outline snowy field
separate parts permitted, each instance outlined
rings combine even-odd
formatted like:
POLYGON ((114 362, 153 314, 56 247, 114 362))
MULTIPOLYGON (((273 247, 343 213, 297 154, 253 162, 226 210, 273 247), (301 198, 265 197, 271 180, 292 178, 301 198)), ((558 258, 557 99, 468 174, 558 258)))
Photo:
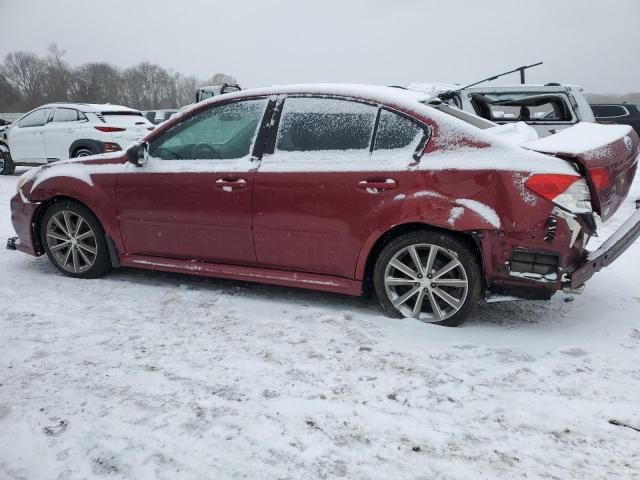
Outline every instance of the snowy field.
MULTIPOLYGON (((168 479, 305 479, 328 478, 365 479, 640 479, 640 431, 609 423, 613 420, 640 427, 640 241, 612 266, 594 277, 581 296, 556 295, 551 302, 516 302, 480 306, 463 328, 451 329, 383 317, 373 300, 218 280, 121 269, 100 280, 81 281, 62 277, 44 257, 36 259, 17 252, 0 251, 0 479, 83 479, 87 478, 168 479)), ((8 204, 18 176, 0 177, 0 238, 12 236, 8 204)), ((601 233, 608 234, 633 212, 633 200, 640 195, 640 181, 636 181, 630 199, 601 233)))

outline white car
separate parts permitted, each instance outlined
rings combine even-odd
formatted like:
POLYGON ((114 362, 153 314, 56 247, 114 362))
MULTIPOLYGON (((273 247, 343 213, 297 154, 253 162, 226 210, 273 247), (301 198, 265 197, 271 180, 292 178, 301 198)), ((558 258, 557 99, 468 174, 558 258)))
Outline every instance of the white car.
POLYGON ((115 105, 56 103, 44 105, 27 113, 10 125, 4 133, 4 141, 8 146, 9 154, 0 155, 0 174, 11 174, 16 166, 36 166, 70 158, 87 156, 107 152, 123 150, 146 135, 154 126, 141 112, 127 107, 115 105))
POLYGON ((454 85, 425 84, 415 83, 407 88, 427 93, 435 99, 441 99, 453 106, 499 124, 514 124, 518 122, 525 122, 537 130, 539 137, 545 137, 572 126, 580 122, 588 122, 592 123, 596 121, 592 111, 582 92, 582 87, 577 86, 554 84, 541 85, 479 86, 464 88, 454 85))

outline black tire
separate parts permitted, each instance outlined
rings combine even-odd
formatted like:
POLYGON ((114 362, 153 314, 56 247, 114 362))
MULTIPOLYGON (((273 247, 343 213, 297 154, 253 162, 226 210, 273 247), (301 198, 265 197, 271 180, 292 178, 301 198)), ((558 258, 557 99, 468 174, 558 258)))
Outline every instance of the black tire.
MULTIPOLYGON (((422 230, 407 233, 392 239, 381 251, 376 261, 373 274, 374 288, 379 301, 384 311, 392 317, 401 318, 408 316, 393 304, 385 284, 385 275, 387 271, 387 267, 394 268, 394 281, 398 271, 392 266, 388 265, 395 257, 412 246, 423 248, 430 246, 439 247, 435 251, 440 252, 435 261, 443 262, 447 255, 451 258, 459 261, 460 265, 455 267, 455 271, 467 281, 466 294, 460 294, 460 303, 457 311, 451 306, 449 316, 442 315, 443 320, 435 321, 436 317, 424 321, 444 326, 456 327, 462 324, 480 298, 483 282, 480 266, 476 256, 469 246, 455 236, 437 231, 422 230)), ((423 282, 429 284, 420 289, 419 283, 415 283, 405 287, 389 287, 393 288, 406 288, 405 292, 416 289, 417 292, 436 286, 424 271, 424 276, 420 275, 420 279, 415 282, 423 282)), ((434 311, 429 301, 430 294, 440 306, 444 301, 433 292, 432 294, 426 293, 422 294, 430 311, 434 311)), ((413 299, 413 305, 418 302, 414 295, 405 302, 413 299)), ((442 289, 461 288, 443 286, 438 289, 442 289)), ((443 275, 440 281, 446 281, 443 275)), ((401 280, 408 280, 408 276, 401 280)), ((436 268, 442 268, 441 264, 436 268)), ((404 304, 405 308, 410 305, 404 304)))
POLYGON ((96 152, 91 148, 86 146, 82 146, 77 148, 73 151, 72 158, 76 158, 88 156, 95 155, 100 152, 96 152))
MULTIPOLYGON (((39 232, 41 241, 48 258, 55 267, 64 274, 71 277, 88 279, 102 276, 112 269, 111 262, 103 228, 100 223, 90 210, 79 203, 67 200, 63 200, 52 204, 47 209, 41 219, 39 225, 39 232), (69 212, 76 218, 80 217, 92 231, 94 240, 90 246, 95 249, 95 258, 92 265, 88 267, 88 261, 85 270, 75 272, 70 270, 62 265, 60 259, 53 253, 51 249, 56 247, 51 245, 51 242, 58 242, 58 240, 49 240, 47 232, 47 228, 52 218, 62 212, 69 212)), ((85 232, 89 230, 85 227, 85 232)))
POLYGON ((0 149, 0 175, 12 175, 15 170, 15 165, 12 160, 10 153, 8 151, 4 151, 4 149, 0 149))

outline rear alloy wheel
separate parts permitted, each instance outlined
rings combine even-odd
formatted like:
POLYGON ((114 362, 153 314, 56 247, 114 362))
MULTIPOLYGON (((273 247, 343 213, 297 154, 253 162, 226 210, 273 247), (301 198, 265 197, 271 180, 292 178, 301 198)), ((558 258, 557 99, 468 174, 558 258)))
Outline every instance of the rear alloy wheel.
POLYGON ((91 156, 96 154, 90 149, 86 147, 81 147, 74 151, 73 158, 77 158, 91 156))
POLYGON ((51 262, 62 272, 67 275, 80 278, 94 278, 102 275, 110 269, 110 263, 105 239, 101 226, 89 210, 81 205, 68 201, 64 201, 51 205, 42 219, 41 230, 42 243, 51 262))
POLYGON ((448 326, 458 326, 462 323, 479 298, 481 282, 480 271, 475 256, 465 244, 454 237, 438 232, 411 232, 399 237, 390 242, 382 251, 376 263, 374 274, 374 282, 377 295, 382 306, 387 312, 397 317, 412 317, 425 322, 448 326))

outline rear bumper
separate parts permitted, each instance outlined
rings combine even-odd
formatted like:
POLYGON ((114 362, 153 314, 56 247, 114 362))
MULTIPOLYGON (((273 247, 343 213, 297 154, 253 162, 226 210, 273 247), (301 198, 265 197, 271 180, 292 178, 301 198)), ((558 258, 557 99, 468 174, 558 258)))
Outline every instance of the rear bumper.
POLYGON ((580 287, 596 273, 613 262, 626 250, 640 237, 640 210, 637 210, 621 227, 596 250, 590 253, 584 262, 576 267, 576 268, 570 275, 564 286, 572 289, 576 289, 580 287))

